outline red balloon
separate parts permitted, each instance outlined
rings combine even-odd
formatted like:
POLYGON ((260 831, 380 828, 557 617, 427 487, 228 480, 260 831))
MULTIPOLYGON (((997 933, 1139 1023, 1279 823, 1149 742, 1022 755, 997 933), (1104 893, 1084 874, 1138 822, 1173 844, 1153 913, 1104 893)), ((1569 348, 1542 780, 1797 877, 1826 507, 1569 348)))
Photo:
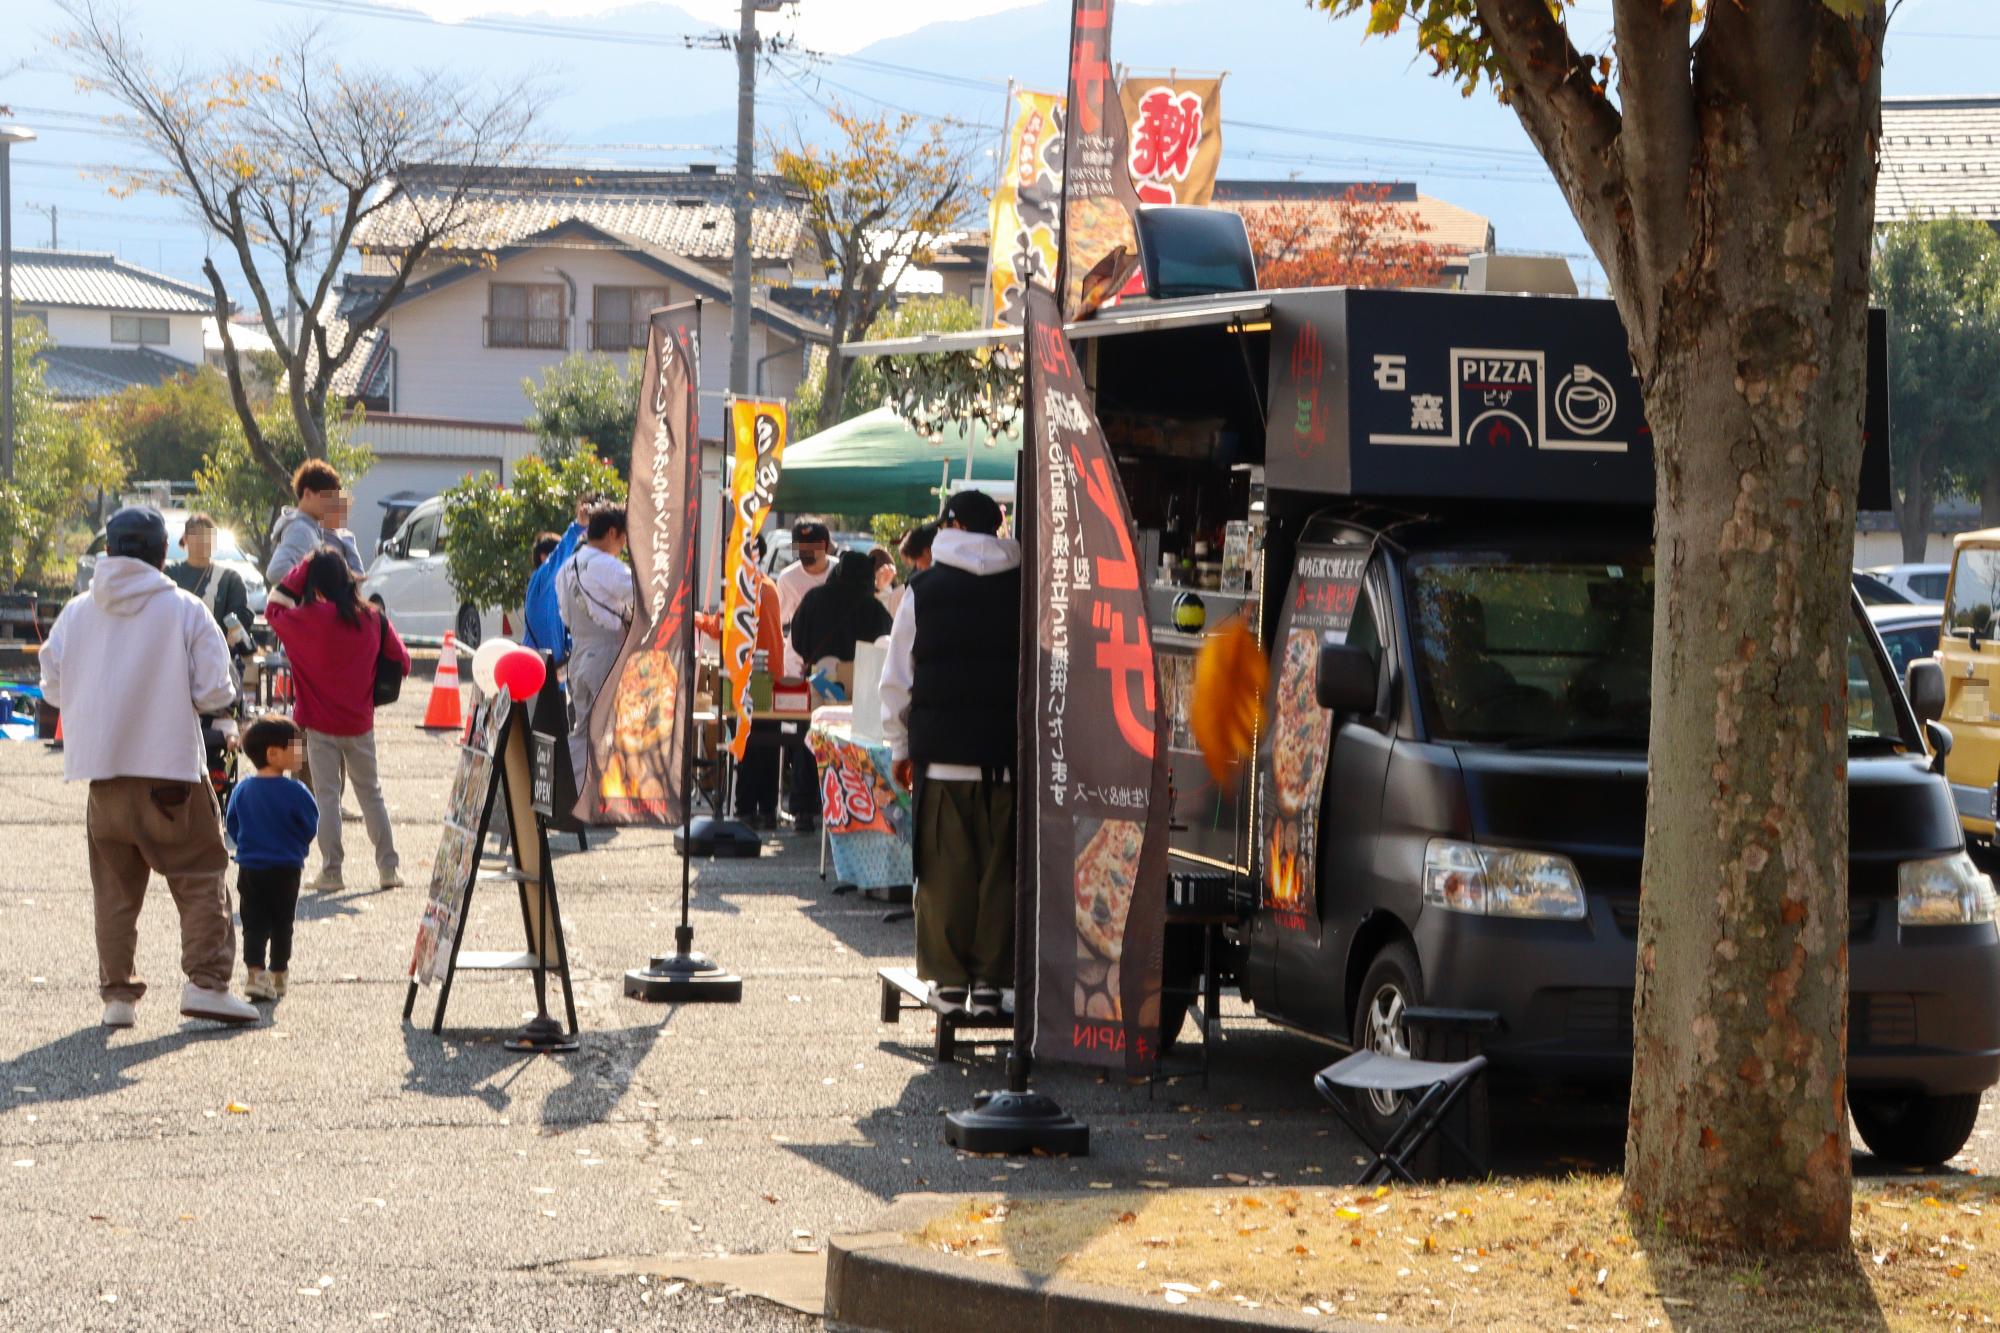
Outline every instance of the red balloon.
POLYGON ((517 702, 524 702, 535 697, 542 688, 547 669, 540 654, 528 649, 517 649, 503 655, 494 668, 495 681, 517 702))

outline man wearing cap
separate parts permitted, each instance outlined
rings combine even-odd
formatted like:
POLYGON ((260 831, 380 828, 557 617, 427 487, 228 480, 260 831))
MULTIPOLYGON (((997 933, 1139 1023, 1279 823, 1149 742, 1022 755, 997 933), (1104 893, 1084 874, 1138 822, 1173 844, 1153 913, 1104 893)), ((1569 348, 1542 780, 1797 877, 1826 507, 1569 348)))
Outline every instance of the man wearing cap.
POLYGON ((112 515, 90 590, 66 604, 39 655, 44 698, 64 712, 66 781, 88 781, 87 830, 104 1026, 131 1027, 146 986, 135 973, 137 923, 151 872, 166 879, 181 921, 182 1015, 234 1024, 255 1022, 257 1009, 227 993, 237 947, 225 879, 228 860, 212 788, 207 779, 198 715, 222 713, 236 696, 226 640, 206 606, 164 575, 168 531, 158 510, 134 506, 112 515))
MULTIPOLYGON (((805 677, 808 667, 790 641, 793 618, 808 593, 826 583, 833 568, 831 535, 825 522, 808 518, 797 521, 792 528, 792 548, 798 559, 775 577, 784 640, 783 675, 795 679, 805 677)), ((803 734, 786 739, 787 762, 790 775, 788 802, 798 832, 816 831, 821 807, 817 768, 805 744, 803 734)))
POLYGON ((897 782, 916 791, 915 832, 917 970, 946 1005, 962 1005, 981 1017, 1001 1013, 1002 991, 1012 980, 1015 879, 1015 768, 1017 749, 1021 552, 1019 542, 998 536, 1002 512, 985 492, 960 491, 948 501, 930 552, 931 567, 912 576, 894 620, 880 688, 883 736, 891 748, 897 782))

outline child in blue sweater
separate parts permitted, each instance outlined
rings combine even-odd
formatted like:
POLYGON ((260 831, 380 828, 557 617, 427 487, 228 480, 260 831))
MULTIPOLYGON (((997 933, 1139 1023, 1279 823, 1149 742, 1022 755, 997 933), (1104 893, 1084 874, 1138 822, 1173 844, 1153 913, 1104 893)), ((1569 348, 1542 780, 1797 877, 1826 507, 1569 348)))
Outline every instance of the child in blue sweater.
POLYGON ((239 902, 248 977, 244 993, 253 999, 275 1000, 285 993, 302 867, 319 825, 316 799, 304 785, 290 776, 303 762, 303 735, 289 718, 268 715, 251 724, 242 737, 241 748, 257 770, 255 775, 236 784, 226 816, 227 830, 237 850, 239 902))

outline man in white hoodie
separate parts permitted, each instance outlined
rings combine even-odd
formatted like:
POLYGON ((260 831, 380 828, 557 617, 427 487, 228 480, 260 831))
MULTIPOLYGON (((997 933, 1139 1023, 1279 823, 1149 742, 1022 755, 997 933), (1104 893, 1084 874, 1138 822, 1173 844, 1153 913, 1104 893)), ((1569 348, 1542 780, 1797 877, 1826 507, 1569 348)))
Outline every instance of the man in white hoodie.
POLYGON ((966 1006, 976 1016, 999 1014, 1003 989, 1012 984, 1015 886, 1015 794, 1020 636, 1020 543, 998 536, 1002 513, 990 495, 964 490, 949 498, 931 551, 931 567, 913 576, 895 615, 880 690, 883 736, 890 746, 898 782, 916 792, 915 834, 917 969, 945 1004, 966 1006))
POLYGON ((162 573, 168 544, 164 519, 152 508, 126 508, 112 516, 91 589, 66 604, 39 656, 44 698, 64 712, 66 781, 89 781, 87 827, 104 1026, 131 1027, 146 986, 135 973, 137 923, 151 872, 165 877, 180 914, 183 970, 182 1015, 234 1024, 254 1023, 258 1010, 228 993, 237 947, 225 880, 228 861, 212 787, 208 783, 199 716, 223 712, 236 695, 226 640, 205 605, 162 573))

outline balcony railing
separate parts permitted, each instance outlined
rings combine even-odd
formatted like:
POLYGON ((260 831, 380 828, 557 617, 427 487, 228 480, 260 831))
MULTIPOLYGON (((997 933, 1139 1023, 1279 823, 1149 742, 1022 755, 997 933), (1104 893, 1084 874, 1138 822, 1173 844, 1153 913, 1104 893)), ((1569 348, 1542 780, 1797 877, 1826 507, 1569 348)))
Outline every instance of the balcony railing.
POLYGON ((491 348, 551 349, 562 350, 568 346, 568 320, 564 318, 542 318, 487 316, 484 320, 485 346, 491 348))
POLYGON ((625 321, 592 319, 589 323, 592 351, 622 351, 645 348, 649 326, 646 320, 625 321))

